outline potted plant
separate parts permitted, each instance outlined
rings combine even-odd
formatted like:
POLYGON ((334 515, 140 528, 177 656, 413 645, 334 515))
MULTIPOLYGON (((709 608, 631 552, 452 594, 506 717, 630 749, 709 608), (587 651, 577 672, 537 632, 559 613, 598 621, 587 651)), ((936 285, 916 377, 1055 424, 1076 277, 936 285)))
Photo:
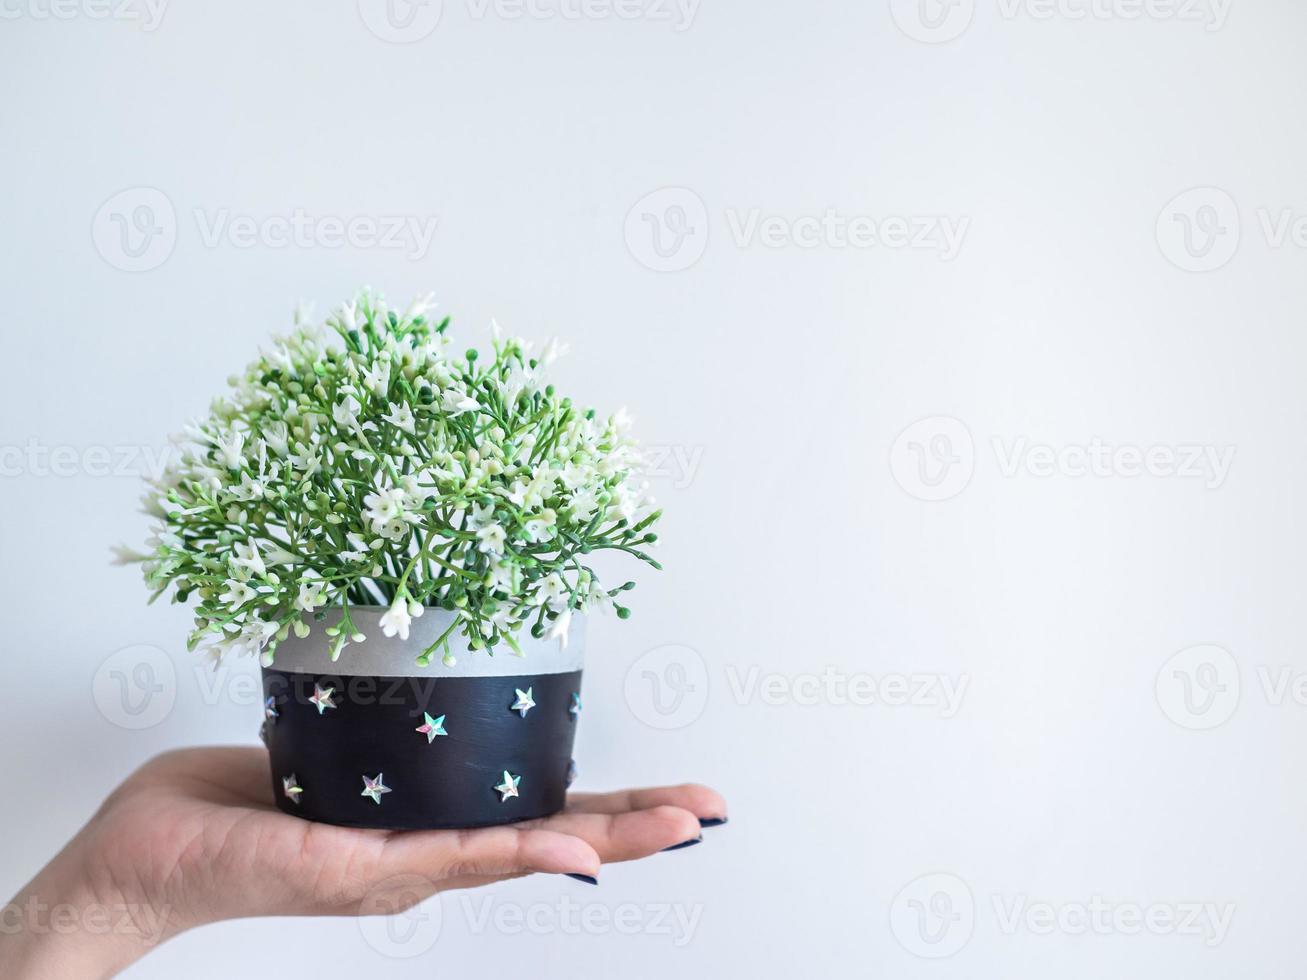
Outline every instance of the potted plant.
POLYGON ((521 339, 494 337, 490 356, 450 351, 447 319, 433 321, 428 296, 400 312, 366 289, 317 327, 300 315, 290 335, 276 338, 199 420, 174 439, 180 450, 147 495, 147 508, 159 521, 142 564, 155 597, 171 588, 173 601, 195 603, 195 628, 188 643, 218 659, 243 653, 261 656, 265 697, 262 735, 269 748, 275 797, 286 813, 342 825, 393 828, 473 827, 545 816, 561 809, 572 774, 571 751, 581 703, 585 619, 599 609, 630 616, 618 599, 634 582, 606 587, 588 562, 596 551, 618 551, 658 568, 645 549, 656 541, 657 522, 623 412, 606 419, 560 395, 542 376, 558 349, 552 344, 537 354, 521 339))

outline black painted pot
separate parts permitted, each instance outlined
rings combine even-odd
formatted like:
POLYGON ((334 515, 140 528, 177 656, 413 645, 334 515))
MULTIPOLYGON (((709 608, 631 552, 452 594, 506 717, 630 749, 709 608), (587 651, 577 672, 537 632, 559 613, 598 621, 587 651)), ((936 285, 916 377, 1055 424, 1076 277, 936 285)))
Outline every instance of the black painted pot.
POLYGON ((367 640, 347 645, 337 662, 329 661, 328 640, 319 624, 307 638, 290 637, 278 647, 273 664, 263 667, 265 718, 261 734, 269 749, 275 798, 282 811, 311 820, 353 827, 396 829, 466 828, 507 823, 550 815, 562 809, 572 774, 572 748, 580 710, 581 667, 584 654, 584 618, 573 617, 568 647, 522 633, 522 658, 503 648, 497 653, 473 652, 450 640, 456 663, 447 667, 437 656, 426 669, 416 666, 416 658, 451 622, 449 613, 431 608, 412 623, 409 640, 384 637, 379 622, 383 608, 355 607, 350 615, 367 640))

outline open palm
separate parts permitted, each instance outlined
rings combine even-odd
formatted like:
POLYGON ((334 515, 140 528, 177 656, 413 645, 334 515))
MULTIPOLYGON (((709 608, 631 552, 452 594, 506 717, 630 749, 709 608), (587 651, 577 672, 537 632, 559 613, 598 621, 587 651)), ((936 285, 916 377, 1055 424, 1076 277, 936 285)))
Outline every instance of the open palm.
POLYGON ((536 872, 597 876, 602 864, 640 858, 698 838, 701 826, 725 819, 725 801, 711 789, 690 785, 599 794, 571 794, 565 812, 538 820, 475 830, 389 831, 352 829, 311 822, 281 813, 274 805, 266 752, 256 747, 213 747, 174 751, 153 759, 120 785, 70 847, 95 895, 166 916, 166 935, 220 919, 266 915, 333 915, 398 911, 439 890, 470 887, 536 872))

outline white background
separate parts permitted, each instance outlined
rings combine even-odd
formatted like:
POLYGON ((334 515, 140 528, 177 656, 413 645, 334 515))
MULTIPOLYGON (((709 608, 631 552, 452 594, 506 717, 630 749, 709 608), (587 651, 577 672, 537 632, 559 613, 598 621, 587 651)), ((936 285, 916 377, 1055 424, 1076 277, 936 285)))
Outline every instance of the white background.
POLYGON ((582 789, 699 779, 727 794, 733 820, 699 847, 605 870, 599 888, 543 877, 426 903, 414 944, 379 941, 348 920, 232 922, 185 935, 127 971, 132 979, 310 972, 315 976, 766 977, 1296 977, 1302 972, 1306 707, 1276 685, 1304 670, 1306 247, 1276 230, 1307 212, 1306 9, 1296 0, 894 3, 703 0, 691 10, 541 0, 530 10, 449 0, 435 29, 387 27, 384 4, 173 0, 158 23, 99 16, 91 0, 51 13, 48 0, 3 0, 0 28, 0 260, 5 288, 0 406, 0 594, 4 595, 0 892, 16 892, 135 764, 178 744, 254 741, 260 712, 237 680, 251 664, 203 682, 184 647, 185 609, 148 607, 136 572, 107 566, 109 545, 144 538, 136 473, 305 298, 322 313, 367 282, 399 302, 433 288, 463 341, 484 344, 489 318, 526 337, 563 336, 573 347, 555 376, 580 398, 606 409, 629 405, 643 440, 663 449, 664 575, 643 575, 631 621, 594 624, 578 753, 582 789), (329 226, 283 247, 275 218, 438 220, 429 247, 335 242, 329 226), (140 645, 161 648, 150 727, 129 731, 108 670, 132 668, 140 645), (896 678, 923 675, 932 704, 884 703, 804 679, 825 673, 894 700, 896 678), (916 228, 966 227, 956 255, 898 241, 890 217, 916 228), (1220 477, 1165 463, 1191 447, 1233 461, 1220 477), (1190 902, 1233 911, 1227 929, 1181 928, 1190 902), (132 475, 104 475, 92 446, 133 455, 132 475), (1097 442, 1127 452, 1085 473, 1079 451, 1097 442), (850 222, 888 237, 854 246, 831 229, 850 222), (561 901, 588 904, 591 927, 567 928, 561 901), (610 923, 627 902, 638 908, 632 936, 610 923), (1154 453, 1150 473, 1131 462, 1130 447, 1154 453), (954 712, 938 693, 965 683, 954 712), (244 217, 256 230, 209 235, 244 217))

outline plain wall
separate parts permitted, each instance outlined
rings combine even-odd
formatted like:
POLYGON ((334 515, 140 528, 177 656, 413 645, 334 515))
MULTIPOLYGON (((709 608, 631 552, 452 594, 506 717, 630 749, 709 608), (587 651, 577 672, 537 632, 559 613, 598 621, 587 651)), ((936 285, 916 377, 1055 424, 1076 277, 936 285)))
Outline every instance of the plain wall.
POLYGON ((110 544, 143 540, 138 474, 304 298, 322 314, 367 282, 398 302, 434 289, 461 342, 484 344, 492 316, 514 333, 572 343, 554 377, 581 401, 634 414, 637 434, 659 450, 665 573, 640 575, 632 620, 593 623, 578 755, 583 790, 698 779, 728 796, 733 820, 699 847, 605 870, 599 888, 543 877, 427 902, 408 946, 341 920, 232 922, 185 935, 127 971, 132 980, 312 970, 314 976, 765 977, 1292 977, 1300 975, 1307 710, 1291 683, 1307 666, 1304 603, 1307 242, 1291 229, 1307 211, 1306 8, 1293 0, 936 3, 724 0, 614 8, 541 0, 532 8, 448 0, 433 30, 422 7, 407 32, 377 4, 174 0, 155 21, 94 17, 88 3, 57 19, 44 0, 5 0, 0 25, 0 339, 0 595, 4 595, 0 892, 14 893, 140 761, 178 744, 255 743, 260 713, 242 662, 211 678, 184 648, 188 611, 146 604, 137 572, 108 566, 110 544), (115 706, 114 670, 163 687, 139 730, 115 706), (398 219, 400 247, 366 241, 357 219, 398 219), (279 221, 299 215, 316 231, 285 245, 279 221), (354 244, 336 243, 331 219, 356 222, 354 244), (1192 929, 1129 923, 1185 916, 1192 929))

